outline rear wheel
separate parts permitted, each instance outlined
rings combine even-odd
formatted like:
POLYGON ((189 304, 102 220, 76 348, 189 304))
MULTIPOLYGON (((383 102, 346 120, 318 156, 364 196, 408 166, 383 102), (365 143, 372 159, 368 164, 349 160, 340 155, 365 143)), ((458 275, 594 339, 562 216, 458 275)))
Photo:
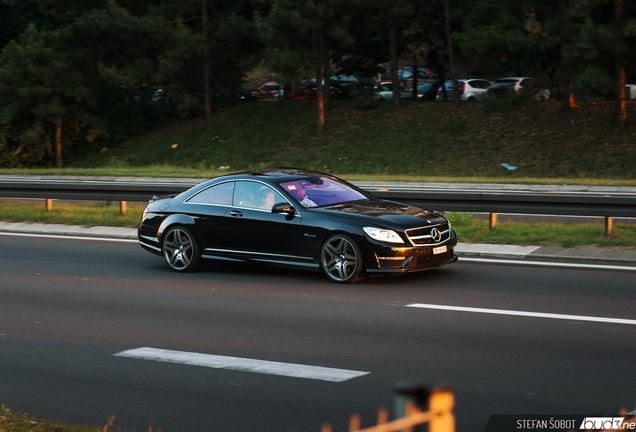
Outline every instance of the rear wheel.
POLYGON ((187 272, 195 270, 200 266, 200 254, 198 246, 194 237, 186 228, 179 226, 169 229, 165 235, 163 241, 163 255, 167 263, 173 270, 181 272, 187 272))
POLYGON ((321 267, 323 271, 333 282, 340 283, 352 283, 363 279, 364 275, 364 269, 360 250, 354 240, 343 234, 337 234, 328 238, 324 244, 321 251, 321 267))

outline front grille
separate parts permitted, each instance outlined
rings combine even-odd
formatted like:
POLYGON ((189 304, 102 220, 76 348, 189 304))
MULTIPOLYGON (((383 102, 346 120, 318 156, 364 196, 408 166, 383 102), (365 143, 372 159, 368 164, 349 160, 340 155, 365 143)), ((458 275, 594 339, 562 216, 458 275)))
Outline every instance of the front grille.
POLYGON ((434 255, 422 255, 414 257, 407 265, 407 268, 423 267, 426 266, 439 264, 443 262, 447 261, 451 259, 453 253, 451 249, 445 253, 434 255))
POLYGON ((444 223, 439 225, 423 227, 406 230, 406 233, 410 241, 416 246, 437 244, 445 241, 450 238, 450 231, 448 223, 444 223), (441 238, 436 241, 431 234, 432 229, 435 228, 441 233, 441 238))

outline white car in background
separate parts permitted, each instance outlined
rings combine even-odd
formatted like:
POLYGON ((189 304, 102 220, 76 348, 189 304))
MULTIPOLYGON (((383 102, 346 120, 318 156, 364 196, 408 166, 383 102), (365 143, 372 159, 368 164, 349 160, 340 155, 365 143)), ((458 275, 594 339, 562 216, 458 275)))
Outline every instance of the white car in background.
POLYGON ((533 78, 527 77, 504 77, 506 78, 501 78, 492 83, 488 90, 489 94, 499 97, 503 97, 509 95, 513 92, 518 92, 522 89, 527 88, 532 88, 532 94, 535 100, 547 100, 550 98, 551 94, 550 90, 546 89, 542 89, 534 87, 536 82, 533 78))
MULTIPOLYGON (((489 81, 481 79, 459 79, 458 84, 460 95, 460 99, 463 101, 471 101, 480 100, 487 95, 488 89, 491 84, 489 81)), ((448 100, 453 100, 454 96, 453 85, 453 81, 450 80, 445 82, 446 91, 448 100)), ((440 87, 437 94, 436 100, 443 100, 442 90, 440 87)))

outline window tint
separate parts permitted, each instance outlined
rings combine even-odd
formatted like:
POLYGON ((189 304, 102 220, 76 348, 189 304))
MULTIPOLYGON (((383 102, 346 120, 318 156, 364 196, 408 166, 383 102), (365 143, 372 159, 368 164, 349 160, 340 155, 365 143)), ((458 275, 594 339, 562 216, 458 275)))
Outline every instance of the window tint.
POLYGON ((271 211, 272 207, 276 204, 287 202, 279 193, 272 188, 261 183, 249 181, 240 181, 236 183, 236 190, 234 196, 234 206, 259 209, 271 211))
POLYGON ((188 202, 193 203, 213 204, 226 205, 231 205, 234 189, 234 182, 226 182, 208 188, 200 192, 188 200, 188 202))
POLYGON ((366 196, 345 184, 334 179, 330 179, 325 177, 311 177, 313 178, 281 183, 280 186, 287 191, 304 207, 309 207, 329 205, 358 200, 368 199, 366 196))

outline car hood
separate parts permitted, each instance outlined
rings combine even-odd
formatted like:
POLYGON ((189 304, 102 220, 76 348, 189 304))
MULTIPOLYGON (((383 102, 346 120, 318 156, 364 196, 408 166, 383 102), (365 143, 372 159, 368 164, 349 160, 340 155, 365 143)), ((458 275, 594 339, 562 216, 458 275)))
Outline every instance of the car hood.
POLYGON ((408 229, 430 224, 434 224, 446 222, 446 219, 438 214, 419 207, 412 206, 408 204, 378 199, 375 200, 354 202, 313 209, 315 211, 327 212, 339 216, 359 220, 363 220, 373 224, 393 229, 408 229))

